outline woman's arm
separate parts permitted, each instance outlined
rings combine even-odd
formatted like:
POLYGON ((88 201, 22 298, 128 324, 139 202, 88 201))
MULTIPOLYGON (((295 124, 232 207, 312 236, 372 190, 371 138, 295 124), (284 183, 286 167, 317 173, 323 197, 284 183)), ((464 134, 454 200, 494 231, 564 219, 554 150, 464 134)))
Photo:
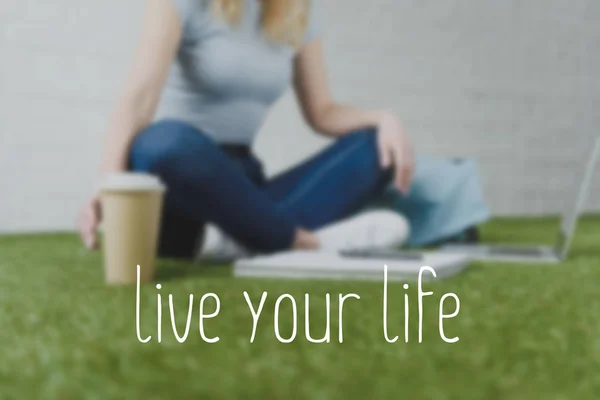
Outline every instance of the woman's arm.
POLYGON ((143 21, 141 38, 137 48, 122 92, 117 101, 116 106, 109 123, 101 167, 101 175, 112 172, 120 171, 126 169, 128 148, 131 142, 137 133, 149 124, 154 113, 171 64, 178 48, 182 30, 178 15, 171 0, 148 0, 143 21))
POLYGON ((377 126, 381 119, 383 112, 374 110, 360 110, 352 107, 339 104, 334 101, 331 94, 323 54, 321 40, 316 40, 301 49, 295 60, 294 87, 304 117, 308 124, 317 132, 329 136, 338 137, 362 128, 377 126))
POLYGON ((404 193, 408 192, 412 177, 414 165, 414 158, 411 146, 406 136, 401 121, 392 113, 388 111, 372 110, 364 110, 338 104, 332 98, 329 87, 323 54, 321 40, 316 40, 301 49, 295 59, 294 85, 296 94, 304 117, 308 124, 316 131, 327 136, 338 137, 363 128, 375 128, 378 133, 378 143, 381 166, 385 168, 393 166, 395 171, 394 185, 404 193))
MULTIPOLYGON (((100 179, 108 173, 126 170, 129 147, 135 135, 149 123, 155 111, 169 68, 178 48, 181 38, 182 24, 171 0, 148 0, 143 20, 141 37, 123 91, 119 97, 108 127, 100 171, 100 179)), ((101 219, 100 203, 98 193, 94 193, 80 211, 78 219, 78 228, 81 238, 87 247, 92 249, 97 247, 96 231, 101 219)))

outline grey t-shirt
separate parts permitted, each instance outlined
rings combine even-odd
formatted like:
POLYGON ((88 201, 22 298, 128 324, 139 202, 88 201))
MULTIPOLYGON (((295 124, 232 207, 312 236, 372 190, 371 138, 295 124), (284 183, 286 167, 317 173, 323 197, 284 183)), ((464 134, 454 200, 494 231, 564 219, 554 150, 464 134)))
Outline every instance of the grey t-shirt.
MULTIPOLYGON (((189 123, 213 138, 217 143, 251 144, 259 130, 271 105, 284 93, 291 81, 293 69, 293 60, 296 50, 286 45, 274 44, 261 36, 260 25, 261 4, 259 0, 244 0, 245 9, 241 23, 233 27, 213 15, 210 8, 211 0, 172 0, 179 14, 183 28, 182 39, 162 94, 154 120, 175 119, 189 123)), ((316 39, 321 32, 314 0, 311 4, 308 29, 305 36, 305 44, 316 39)))

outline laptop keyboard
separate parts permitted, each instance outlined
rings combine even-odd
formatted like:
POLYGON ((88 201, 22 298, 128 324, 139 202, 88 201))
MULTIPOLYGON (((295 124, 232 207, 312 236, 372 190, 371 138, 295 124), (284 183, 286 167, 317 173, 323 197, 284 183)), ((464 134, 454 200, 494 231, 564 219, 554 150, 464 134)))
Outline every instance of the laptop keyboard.
POLYGON ((496 255, 508 255, 529 256, 533 257, 537 256, 541 256, 545 254, 544 250, 539 248, 519 247, 512 247, 504 246, 500 247, 496 246, 489 249, 489 254, 496 255))

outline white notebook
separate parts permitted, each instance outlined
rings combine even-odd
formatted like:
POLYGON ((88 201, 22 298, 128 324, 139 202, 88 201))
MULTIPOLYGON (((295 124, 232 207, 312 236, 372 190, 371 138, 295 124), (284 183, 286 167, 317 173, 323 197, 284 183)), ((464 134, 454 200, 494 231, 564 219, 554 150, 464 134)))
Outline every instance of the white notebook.
POLYGON ((433 252, 424 252, 422 260, 405 260, 378 258, 349 258, 341 255, 336 252, 316 251, 289 251, 270 255, 238 260, 234 266, 234 275, 240 277, 304 278, 331 279, 351 279, 382 280, 384 275, 384 265, 388 266, 388 280, 416 280, 422 267, 427 266, 435 270, 437 277, 433 277, 430 272, 423 272, 423 280, 441 279, 448 278, 462 272, 468 265, 468 258, 463 255, 433 252))

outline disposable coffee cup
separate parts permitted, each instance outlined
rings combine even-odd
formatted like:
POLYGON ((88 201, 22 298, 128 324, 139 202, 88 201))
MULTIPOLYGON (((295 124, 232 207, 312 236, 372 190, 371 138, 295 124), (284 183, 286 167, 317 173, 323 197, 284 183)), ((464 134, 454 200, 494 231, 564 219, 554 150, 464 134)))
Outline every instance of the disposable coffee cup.
POLYGON ((137 266, 140 265, 140 282, 150 282, 154 280, 156 255, 165 187, 159 178, 149 174, 127 173, 120 173, 109 175, 100 188, 103 224, 103 249, 105 276, 108 285, 120 285, 135 284, 137 280, 137 266))

